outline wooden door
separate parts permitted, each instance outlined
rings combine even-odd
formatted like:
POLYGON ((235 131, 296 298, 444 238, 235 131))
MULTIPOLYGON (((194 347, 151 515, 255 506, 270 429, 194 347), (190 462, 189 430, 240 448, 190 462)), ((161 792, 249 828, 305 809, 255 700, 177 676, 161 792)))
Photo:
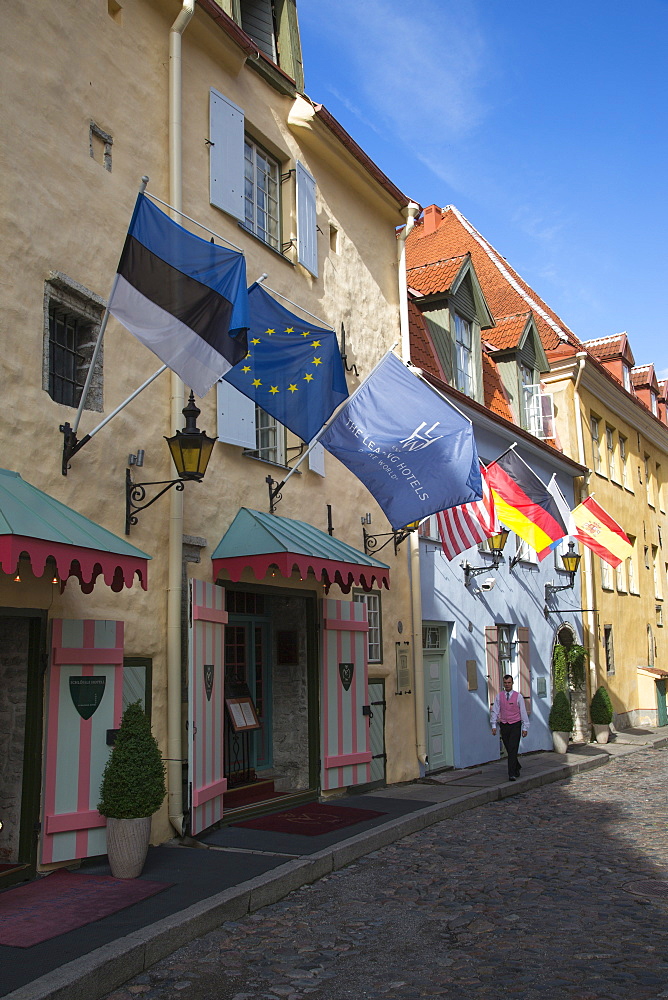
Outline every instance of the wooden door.
POLYGON ((324 599, 323 604, 323 648, 321 662, 321 784, 324 791, 369 782, 371 756, 368 719, 363 710, 369 705, 368 686, 368 632, 367 609, 365 603, 324 599))
POLYGON ((227 787, 227 781, 224 775, 224 721, 225 703, 224 680, 224 634, 228 615, 225 609, 225 592, 223 588, 203 581, 191 580, 190 593, 191 608, 189 638, 188 735, 188 773, 190 804, 190 833, 194 835, 209 827, 223 817, 223 795, 227 787))
POLYGON ((120 621, 55 619, 52 623, 51 652, 47 684, 46 715, 46 761, 44 782, 41 861, 45 864, 106 854, 106 820, 97 812, 102 774, 111 749, 107 740, 108 731, 119 728, 122 714, 123 646, 124 623, 120 621))

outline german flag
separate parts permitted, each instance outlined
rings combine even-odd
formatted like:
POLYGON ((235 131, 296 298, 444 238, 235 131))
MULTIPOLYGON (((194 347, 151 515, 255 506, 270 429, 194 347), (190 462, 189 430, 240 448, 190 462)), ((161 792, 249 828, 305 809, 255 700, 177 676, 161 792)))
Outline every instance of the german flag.
POLYGON ((514 531, 543 557, 551 544, 568 533, 567 527, 547 486, 533 471, 514 449, 511 448, 486 468, 487 478, 492 490, 498 518, 508 529, 514 531))

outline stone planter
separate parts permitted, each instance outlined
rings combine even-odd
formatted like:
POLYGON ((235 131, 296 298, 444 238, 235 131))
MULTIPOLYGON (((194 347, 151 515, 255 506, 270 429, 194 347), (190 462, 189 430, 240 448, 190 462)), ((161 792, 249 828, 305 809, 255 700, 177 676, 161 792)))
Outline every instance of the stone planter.
POLYGON ((563 754, 567 753, 570 736, 570 733, 564 732, 552 731, 553 743, 553 747, 555 752, 563 754))
POLYGON ((609 724, 600 724, 592 723, 596 742, 600 744, 605 744, 609 741, 610 729, 609 724))
POLYGON ((107 838, 107 854, 112 874, 115 878, 124 879, 136 878, 141 874, 145 861, 149 844, 151 824, 151 816, 141 818, 129 819, 107 818, 106 834, 107 838))

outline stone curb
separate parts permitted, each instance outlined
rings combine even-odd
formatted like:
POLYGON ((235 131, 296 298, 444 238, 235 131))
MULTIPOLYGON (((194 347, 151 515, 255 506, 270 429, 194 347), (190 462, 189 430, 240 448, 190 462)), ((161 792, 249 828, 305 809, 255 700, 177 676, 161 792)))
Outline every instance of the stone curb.
POLYGON ((437 823, 490 802, 503 799, 609 763, 611 756, 604 752, 581 759, 573 754, 567 762, 550 767, 536 775, 469 792, 449 801, 429 806, 347 839, 307 858, 290 861, 269 872, 219 893, 126 936, 109 943, 5 995, 4 1000, 97 1000, 194 939, 207 933, 229 920, 236 920, 284 897, 297 888, 309 884, 363 856, 437 823))

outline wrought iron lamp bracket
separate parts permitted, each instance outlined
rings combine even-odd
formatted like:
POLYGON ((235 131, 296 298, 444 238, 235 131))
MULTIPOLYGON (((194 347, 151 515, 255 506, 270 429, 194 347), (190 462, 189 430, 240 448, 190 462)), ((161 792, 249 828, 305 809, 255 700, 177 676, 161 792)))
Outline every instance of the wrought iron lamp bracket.
POLYGON ((573 589, 575 581, 575 571, 570 576, 570 583, 563 585, 555 585, 551 582, 547 582, 545 585, 545 600, 547 601, 552 594, 563 591, 573 589))
POLYGON ((174 480, 142 483, 136 483, 132 481, 130 470, 126 468, 126 509, 125 534, 130 535, 130 528, 138 523, 137 514, 150 506, 173 487, 179 492, 184 491, 185 480, 179 478, 174 480), (147 502, 143 503, 146 497, 146 486, 164 486, 161 490, 147 502))
POLYGON ((373 552, 379 552, 392 541, 394 542, 394 550, 396 556, 398 548, 412 532, 416 530, 415 528, 404 528, 390 532, 375 534, 369 533, 363 525, 364 550, 365 555, 369 555, 373 552), (381 537, 388 539, 379 546, 378 541, 381 537))
POLYGON ((479 567, 473 567, 467 562, 463 562, 459 565, 464 569, 465 582, 465 586, 468 586, 470 579, 475 576, 485 573, 490 573, 491 571, 498 570, 502 556, 500 552, 498 554, 493 553, 491 562, 486 565, 479 567))
POLYGON ((277 482, 269 474, 265 480, 268 486, 269 498, 269 513, 274 514, 277 508, 277 504, 282 500, 281 490, 285 481, 277 482))

